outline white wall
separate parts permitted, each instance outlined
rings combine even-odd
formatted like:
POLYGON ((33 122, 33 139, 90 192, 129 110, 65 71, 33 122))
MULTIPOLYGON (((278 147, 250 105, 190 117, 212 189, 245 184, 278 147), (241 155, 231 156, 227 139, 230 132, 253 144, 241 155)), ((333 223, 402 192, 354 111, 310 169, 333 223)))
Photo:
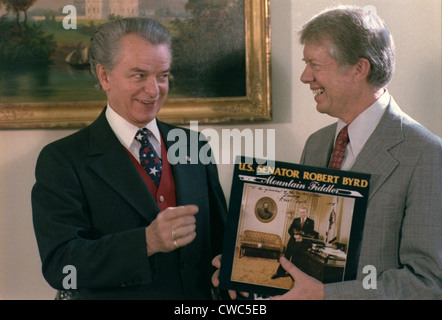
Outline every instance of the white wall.
MULTIPOLYGON (((15 131, 0 131, 0 144, 2 154, 0 160, 0 299, 53 299, 55 293, 46 283, 41 275, 39 257, 32 226, 31 216, 30 193, 34 180, 33 173, 37 156, 42 147, 48 143, 74 132, 70 130, 17 130, 15 131)), ((397 70, 389 89, 400 106, 413 117, 439 136, 442 136, 442 125, 441 34, 441 0, 374 0, 368 1, 354 0, 339 2, 343 4, 373 5, 388 24, 394 36, 397 48, 397 70)), ((218 130, 225 128, 252 128, 276 129, 276 156, 278 160, 294 162, 298 161, 305 141, 309 134, 334 120, 316 112, 312 94, 308 88, 298 80, 303 69, 302 48, 297 41, 297 29, 314 14, 331 5, 339 3, 338 1, 312 0, 308 1, 286 0, 271 0, 272 36, 272 65, 273 105, 274 119, 271 123, 222 126, 214 126, 218 130)), ((230 194, 231 177, 233 170, 232 165, 223 164, 219 166, 221 182, 228 198, 230 194)))
POLYGON ((243 204, 241 216, 243 217, 238 226, 238 233, 241 234, 246 230, 256 231, 277 234, 283 239, 288 227, 286 225, 286 215, 285 213, 289 211, 289 202, 282 201, 278 200, 282 197, 281 188, 273 187, 267 187, 263 188, 259 185, 250 184, 246 184, 243 193, 243 198, 242 202, 243 204), (275 207, 271 209, 277 213, 273 220, 265 223, 260 222, 256 217, 255 212, 255 205, 262 197, 268 197, 274 201, 275 207))

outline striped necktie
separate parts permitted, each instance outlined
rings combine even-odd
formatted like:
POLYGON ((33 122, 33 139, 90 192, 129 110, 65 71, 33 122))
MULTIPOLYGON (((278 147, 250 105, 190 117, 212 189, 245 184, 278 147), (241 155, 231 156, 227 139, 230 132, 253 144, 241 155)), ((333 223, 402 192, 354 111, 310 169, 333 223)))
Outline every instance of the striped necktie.
POLYGON ((348 125, 347 125, 341 129, 336 140, 332 155, 331 154, 330 162, 328 168, 333 169, 341 169, 341 167, 345 154, 346 148, 348 144, 349 140, 348 133, 348 125))

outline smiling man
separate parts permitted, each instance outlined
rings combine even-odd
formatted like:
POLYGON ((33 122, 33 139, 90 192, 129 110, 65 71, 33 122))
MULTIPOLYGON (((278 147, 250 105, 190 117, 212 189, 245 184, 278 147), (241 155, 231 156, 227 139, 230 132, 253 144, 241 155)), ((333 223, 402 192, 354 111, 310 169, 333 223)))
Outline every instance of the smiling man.
POLYGON ((300 79, 313 91, 317 111, 339 119, 337 123, 328 126, 311 135, 305 145, 300 163, 371 174, 369 197, 356 280, 323 284, 305 274, 283 258, 281 263, 294 279, 294 287, 287 294, 274 298, 289 299, 436 299, 442 298, 441 281, 442 206, 440 200, 442 193, 442 140, 427 130, 404 113, 385 89, 393 74, 394 64, 394 47, 392 38, 386 26, 372 9, 349 7, 337 7, 321 13, 310 20, 300 32, 300 41, 304 45, 303 58, 306 64, 300 79), (376 289, 366 289, 363 284, 365 266, 372 266, 376 271, 376 289), (334 159, 335 140, 345 142, 342 159, 334 159))
MULTIPOLYGON (((337 118, 337 122, 314 133, 308 138, 301 156, 301 164, 354 171, 371 175, 366 215, 358 264, 356 280, 324 284, 303 272, 284 257, 280 258, 281 265, 294 280, 294 287, 283 295, 271 298, 288 300, 317 299, 442 299, 442 257, 441 249, 442 237, 442 140, 430 132, 403 112, 389 94, 386 87, 393 75, 394 63, 394 47, 392 38, 385 24, 373 11, 355 7, 341 6, 325 11, 312 18, 300 31, 300 39, 304 47, 303 56, 306 66, 300 78, 312 91, 318 112, 337 118), (372 287, 364 285, 364 279, 367 275, 377 285, 372 287), (365 274, 366 267, 377 274, 365 274), (337 145, 341 147, 336 156, 337 145)), ((222 257, 218 256, 212 261, 215 267, 220 268, 222 257)), ((213 275, 212 281, 215 286, 219 285, 218 270, 213 275)), ((230 291, 231 297, 236 297, 236 292, 230 291)))
POLYGON ((110 107, 123 118, 133 125, 139 127, 147 125, 154 119, 167 98, 169 86, 169 79, 171 60, 171 54, 167 44, 162 44, 154 45, 137 34, 127 34, 122 37, 119 44, 120 50, 119 54, 120 58, 118 62, 110 69, 101 64, 96 64, 96 73, 101 85, 107 96, 110 107))
MULTIPOLYGON (((226 208, 224 195, 220 186, 216 166, 206 159, 193 159, 192 164, 169 160, 167 151, 173 142, 167 140, 168 133, 177 128, 157 120, 156 116, 167 98, 172 57, 170 33, 165 27, 151 19, 129 18, 102 24, 93 36, 89 48, 89 59, 92 71, 107 96, 108 104, 94 123, 72 135, 46 146, 40 154, 36 169, 36 182, 32 192, 33 221, 42 263, 43 274, 50 285, 72 297, 70 288, 76 288, 76 296, 86 299, 210 299, 211 258, 221 252, 226 208), (72 266, 76 273, 76 283, 66 289, 64 266, 72 266)), ((190 132, 183 129, 188 138, 187 151, 190 155, 190 132)), ((205 142, 196 135, 199 148, 205 147, 205 142)))
POLYGON ((362 58, 354 65, 342 65, 330 55, 331 42, 327 40, 312 41, 305 44, 304 51, 304 60, 307 66, 301 76, 301 82, 309 85, 314 95, 318 111, 343 120, 344 122, 349 123, 353 120, 384 93, 384 88, 372 87, 367 81, 359 81, 366 77, 370 69, 370 63, 367 58, 362 58))

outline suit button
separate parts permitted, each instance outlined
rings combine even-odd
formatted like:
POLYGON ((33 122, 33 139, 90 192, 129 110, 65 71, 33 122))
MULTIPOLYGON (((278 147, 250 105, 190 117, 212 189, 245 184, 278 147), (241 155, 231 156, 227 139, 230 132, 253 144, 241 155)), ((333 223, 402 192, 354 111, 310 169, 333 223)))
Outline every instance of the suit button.
POLYGON ((160 202, 164 202, 164 200, 165 200, 163 196, 160 196, 159 199, 160 202))

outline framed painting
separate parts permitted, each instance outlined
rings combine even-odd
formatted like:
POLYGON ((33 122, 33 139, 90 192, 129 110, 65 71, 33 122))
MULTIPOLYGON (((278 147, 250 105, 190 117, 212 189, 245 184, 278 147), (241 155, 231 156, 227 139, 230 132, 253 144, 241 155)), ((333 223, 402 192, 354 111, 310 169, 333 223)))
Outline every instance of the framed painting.
POLYGON ((0 41, 0 129, 73 128, 81 128, 92 122, 107 104, 104 93, 95 89, 96 81, 90 72, 86 52, 89 40, 97 25, 113 19, 129 16, 153 17, 169 28, 173 37, 173 55, 172 74, 168 99, 158 114, 159 119, 170 123, 186 125, 192 120, 204 124, 267 121, 272 119, 271 97, 270 66, 270 0, 226 0, 220 1, 204 0, 169 0, 165 1, 135 0, 128 1, 110 0, 97 1, 87 0, 66 1, 66 6, 59 0, 29 1, 30 6, 19 11, 0 3, 0 32, 10 36, 0 41), (74 15, 66 7, 75 9, 74 15), (21 52, 24 56, 16 56, 21 52))
POLYGON ((256 218, 260 221, 265 223, 270 222, 274 219, 277 213, 277 205, 275 201, 271 198, 269 197, 263 197, 257 201, 255 207, 255 212, 256 218))

